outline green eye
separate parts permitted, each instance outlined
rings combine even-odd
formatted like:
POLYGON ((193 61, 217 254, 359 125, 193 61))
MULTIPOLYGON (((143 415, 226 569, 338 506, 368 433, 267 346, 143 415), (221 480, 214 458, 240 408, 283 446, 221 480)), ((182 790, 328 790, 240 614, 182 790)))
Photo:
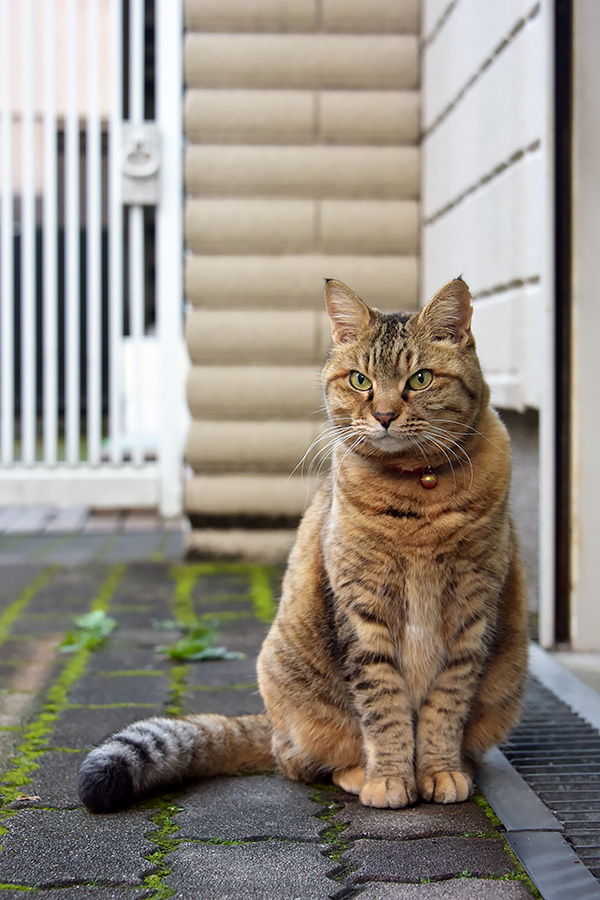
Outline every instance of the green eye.
POLYGON ((422 390, 428 387, 433 382, 433 371, 426 369, 418 371, 409 378, 407 383, 409 388, 416 391, 422 390))
POLYGON ((360 391, 368 391, 372 386, 372 381, 365 375, 357 371, 352 371, 349 377, 349 381, 352 387, 360 391))

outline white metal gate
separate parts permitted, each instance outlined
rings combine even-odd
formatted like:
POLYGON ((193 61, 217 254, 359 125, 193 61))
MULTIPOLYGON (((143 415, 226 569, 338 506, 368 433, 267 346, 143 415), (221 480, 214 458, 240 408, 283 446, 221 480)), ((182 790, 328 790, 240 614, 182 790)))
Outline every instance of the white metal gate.
POLYGON ((0 505, 37 503, 109 506, 159 506, 164 515, 180 512, 182 439, 184 427, 182 260, 182 19, 180 0, 0 0, 0 505))

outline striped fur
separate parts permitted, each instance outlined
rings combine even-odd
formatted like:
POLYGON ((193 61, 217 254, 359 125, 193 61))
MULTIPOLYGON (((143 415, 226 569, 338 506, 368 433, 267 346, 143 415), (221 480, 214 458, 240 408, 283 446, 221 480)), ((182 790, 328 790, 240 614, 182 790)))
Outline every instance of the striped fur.
POLYGON ((403 807, 420 797, 442 803, 466 800, 471 789, 473 764, 495 743, 503 739, 518 716, 527 659, 526 594, 517 541, 509 517, 510 448, 507 433, 490 405, 470 330, 471 304, 467 286, 460 279, 445 286, 420 313, 385 315, 364 305, 347 287, 333 280, 326 283, 326 299, 335 344, 322 376, 332 427, 333 462, 331 472, 303 519, 284 579, 281 603, 259 657, 257 676, 268 715, 233 718, 206 716, 147 720, 116 734, 89 755, 80 772, 81 797, 88 808, 98 811, 122 807, 144 791, 193 778, 252 768, 276 768, 292 779, 310 781, 331 773, 335 782, 373 807, 403 807), (410 388, 409 379, 422 369, 433 373, 432 383, 422 390, 410 388), (418 475, 430 465, 439 479, 434 490, 424 490, 418 475), (350 380, 352 371, 366 377, 369 390, 357 390, 350 380))

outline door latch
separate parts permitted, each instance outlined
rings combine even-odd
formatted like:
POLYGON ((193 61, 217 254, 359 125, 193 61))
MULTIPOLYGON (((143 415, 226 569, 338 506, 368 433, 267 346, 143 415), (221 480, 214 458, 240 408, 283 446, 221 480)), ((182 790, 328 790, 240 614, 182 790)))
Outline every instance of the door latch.
POLYGON ((122 158, 121 162, 122 178, 122 201, 124 205, 157 205, 159 200, 159 172, 161 159, 160 146, 160 137, 158 128, 154 123, 135 124, 124 122, 122 126, 122 158))

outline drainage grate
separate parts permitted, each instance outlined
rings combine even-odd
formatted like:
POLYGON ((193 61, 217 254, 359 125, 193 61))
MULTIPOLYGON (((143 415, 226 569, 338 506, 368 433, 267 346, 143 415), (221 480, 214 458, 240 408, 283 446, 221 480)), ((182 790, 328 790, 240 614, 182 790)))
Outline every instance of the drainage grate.
POLYGON ((596 879, 600 879, 600 732, 576 713, 533 677, 529 677, 521 721, 502 750, 509 761, 561 823, 564 827, 564 836, 596 879))

